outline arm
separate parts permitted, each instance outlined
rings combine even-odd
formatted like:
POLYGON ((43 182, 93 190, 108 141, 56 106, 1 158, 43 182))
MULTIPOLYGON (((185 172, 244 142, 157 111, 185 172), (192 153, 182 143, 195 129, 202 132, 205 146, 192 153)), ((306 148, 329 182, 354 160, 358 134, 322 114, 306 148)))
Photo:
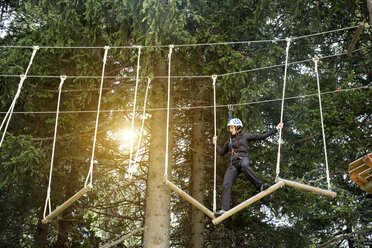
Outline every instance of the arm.
POLYGON ((214 136, 213 139, 213 144, 217 144, 216 146, 218 154, 221 156, 222 156, 228 152, 228 141, 224 144, 222 148, 219 147, 217 143, 217 136, 214 136))
POLYGON ((283 123, 279 123, 276 128, 272 129, 267 132, 263 134, 247 134, 247 139, 250 140, 261 140, 266 138, 271 135, 275 133, 282 128, 283 128, 283 123))
POLYGON ((246 134, 247 136, 247 140, 262 140, 273 134, 277 132, 277 129, 274 128, 272 129, 267 132, 263 134, 246 134))

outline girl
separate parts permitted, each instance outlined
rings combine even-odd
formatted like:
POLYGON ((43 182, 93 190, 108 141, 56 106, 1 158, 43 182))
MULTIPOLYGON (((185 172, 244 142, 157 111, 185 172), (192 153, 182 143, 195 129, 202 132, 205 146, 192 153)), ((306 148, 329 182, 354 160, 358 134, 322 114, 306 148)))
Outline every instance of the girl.
MULTIPOLYGON (((227 140, 221 149, 217 144, 217 152, 222 156, 230 150, 230 161, 224 176, 222 195, 221 210, 215 213, 215 215, 221 215, 230 209, 231 193, 232 187, 235 182, 236 177, 242 172, 259 191, 262 191, 268 187, 268 185, 263 183, 255 174, 251 167, 252 163, 248 156, 247 150, 249 141, 256 140, 262 140, 275 133, 283 127, 283 123, 279 123, 277 127, 263 134, 254 134, 244 133, 242 129, 243 125, 240 119, 234 118, 229 121, 227 125, 229 128, 231 134, 229 140, 227 140)), ((217 136, 213 136, 213 144, 217 143, 217 136)))

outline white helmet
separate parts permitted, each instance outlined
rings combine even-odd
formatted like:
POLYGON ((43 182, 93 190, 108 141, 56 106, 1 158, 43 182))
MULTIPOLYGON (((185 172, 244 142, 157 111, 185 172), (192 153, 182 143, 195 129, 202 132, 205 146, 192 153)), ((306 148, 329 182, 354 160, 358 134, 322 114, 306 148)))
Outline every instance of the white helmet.
POLYGON ((243 125, 240 119, 236 118, 234 118, 230 120, 229 121, 227 125, 228 127, 231 126, 238 126, 243 127, 243 125))

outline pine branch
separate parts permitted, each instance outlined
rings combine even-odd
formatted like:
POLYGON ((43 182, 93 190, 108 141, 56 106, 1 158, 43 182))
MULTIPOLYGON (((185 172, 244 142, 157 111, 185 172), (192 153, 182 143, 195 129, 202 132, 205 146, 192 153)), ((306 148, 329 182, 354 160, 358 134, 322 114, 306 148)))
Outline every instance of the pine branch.
POLYGON ((120 236, 115 238, 108 243, 100 247, 101 248, 109 248, 121 243, 125 240, 137 233, 144 230, 145 229, 141 227, 141 228, 136 229, 129 233, 125 235, 120 238, 119 238, 120 236))
POLYGON ((365 234, 369 235, 372 234, 372 228, 367 228, 364 230, 362 230, 358 232, 354 232, 337 235, 337 236, 324 243, 317 246, 316 246, 317 248, 326 247, 330 247, 331 244, 335 242, 341 241, 347 239, 353 239, 353 237, 360 235, 365 235, 365 234))

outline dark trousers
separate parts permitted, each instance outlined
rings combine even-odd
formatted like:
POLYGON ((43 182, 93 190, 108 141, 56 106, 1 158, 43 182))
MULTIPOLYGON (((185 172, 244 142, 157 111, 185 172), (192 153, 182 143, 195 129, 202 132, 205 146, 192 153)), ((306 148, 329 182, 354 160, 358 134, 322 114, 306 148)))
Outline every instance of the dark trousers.
POLYGON ((231 161, 225 173, 224 177, 222 195, 221 209, 226 210, 230 210, 231 194, 232 187, 234 184, 237 176, 242 172, 253 185, 258 188, 262 185, 262 181, 256 176, 251 166, 251 162, 247 156, 242 158, 236 158, 231 161))

